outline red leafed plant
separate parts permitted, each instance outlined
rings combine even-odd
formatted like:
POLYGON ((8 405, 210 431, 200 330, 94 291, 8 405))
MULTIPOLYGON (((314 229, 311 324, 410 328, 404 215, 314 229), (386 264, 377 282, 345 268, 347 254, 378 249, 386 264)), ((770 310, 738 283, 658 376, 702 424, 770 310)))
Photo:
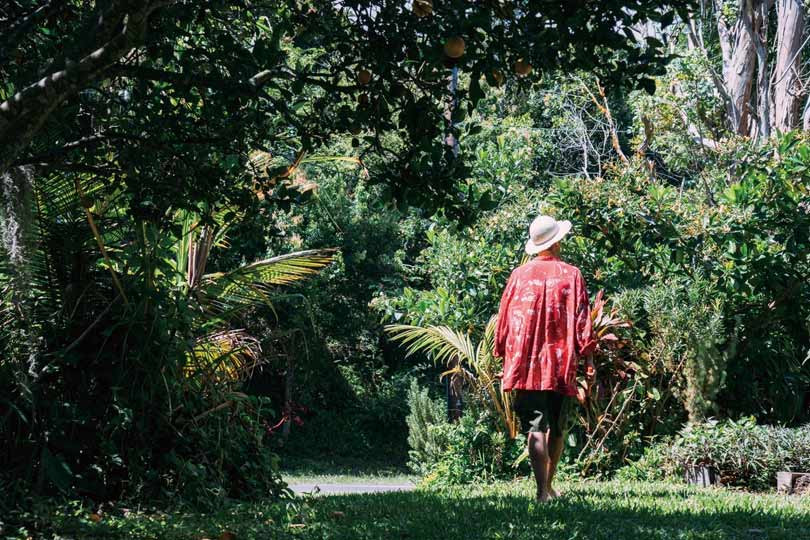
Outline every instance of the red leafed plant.
POLYGON ((594 376, 589 378, 584 372, 578 376, 577 398, 581 405, 581 421, 586 433, 587 443, 583 449, 583 454, 589 447, 598 451, 599 441, 603 443, 624 412, 621 406, 618 411, 614 411, 618 394, 626 387, 628 380, 640 367, 633 359, 631 344, 615 334, 618 329, 632 327, 631 322, 622 318, 616 307, 609 307, 603 291, 599 291, 593 303, 591 314, 592 326, 597 345, 592 356, 595 369, 594 376))
POLYGON ((596 371, 594 379, 583 376, 578 377, 578 399, 584 406, 594 391, 599 391, 601 386, 608 379, 617 376, 622 379, 626 378, 628 370, 633 369, 634 363, 626 361, 618 351, 626 347, 627 342, 619 338, 614 332, 620 328, 627 328, 631 326, 631 322, 621 318, 616 307, 606 309, 607 301, 604 296, 604 291, 600 290, 595 298, 591 312, 592 329, 597 343, 593 356, 593 360, 596 371))

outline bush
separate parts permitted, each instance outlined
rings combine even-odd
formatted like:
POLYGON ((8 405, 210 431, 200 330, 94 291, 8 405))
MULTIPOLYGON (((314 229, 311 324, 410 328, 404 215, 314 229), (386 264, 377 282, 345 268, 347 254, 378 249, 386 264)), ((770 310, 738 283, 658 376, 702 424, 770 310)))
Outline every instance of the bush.
POLYGON ((658 480, 665 476, 682 476, 687 469, 696 466, 706 466, 715 469, 722 484, 756 490, 764 490, 774 486, 776 471, 810 471, 810 424, 797 428, 757 425, 753 418, 746 418, 739 421, 715 421, 688 425, 676 437, 662 442, 649 449, 639 461, 631 464, 620 471, 619 477, 652 480, 658 480))
POLYGON ((673 376, 672 392, 682 403, 691 421, 701 421, 717 408, 714 401, 724 382, 727 356, 717 348, 726 340, 723 322, 722 297, 711 283, 703 279, 672 279, 645 289, 644 304, 651 330, 650 353, 661 364, 665 372, 673 376))
POLYGON ((497 426, 497 419, 485 409, 472 406, 456 424, 448 422, 444 405, 439 401, 430 398, 427 389, 421 389, 414 381, 409 392, 410 413, 407 420, 409 431, 408 441, 411 447, 409 465, 416 472, 424 477, 424 485, 439 488, 445 486, 513 477, 519 472, 516 467, 525 445, 521 439, 510 440, 497 426))
POLYGON ((522 454, 525 444, 517 439, 511 440, 494 427, 494 419, 487 414, 469 411, 455 424, 446 424, 437 436, 446 438, 446 446, 435 463, 430 466, 430 471, 424 478, 424 486, 440 488, 445 486, 478 482, 488 482, 496 479, 513 478, 519 472, 514 465, 522 454))
POLYGON ((428 473, 432 465, 439 461, 448 444, 447 437, 449 424, 445 406, 438 400, 431 399, 427 388, 420 388, 416 380, 412 380, 408 393, 408 404, 410 411, 406 419, 408 430, 409 457, 408 466, 415 472, 423 475, 428 473))
POLYGON ((321 401, 307 404, 307 411, 303 413, 301 425, 293 425, 288 440, 279 451, 285 469, 298 468, 319 468, 328 462, 360 470, 372 468, 402 468, 406 460, 407 451, 405 418, 408 413, 408 390, 412 376, 404 373, 372 372, 373 377, 365 377, 366 373, 359 373, 350 366, 340 366, 338 374, 349 383, 351 397, 339 402, 321 401))

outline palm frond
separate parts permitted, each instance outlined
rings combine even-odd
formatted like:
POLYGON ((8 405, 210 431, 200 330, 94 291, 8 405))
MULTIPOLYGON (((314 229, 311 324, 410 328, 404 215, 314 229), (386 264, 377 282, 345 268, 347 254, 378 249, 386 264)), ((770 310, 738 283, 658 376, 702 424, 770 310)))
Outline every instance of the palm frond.
POLYGON ((289 285, 315 275, 333 261, 334 249, 320 249, 295 252, 257 261, 225 273, 206 274, 200 283, 208 303, 219 310, 229 307, 236 307, 268 302, 268 294, 273 287, 289 285))
POLYGON ((469 336, 445 326, 434 326, 422 327, 410 325, 386 325, 385 330, 393 340, 401 343, 406 346, 408 356, 418 352, 428 353, 438 363, 446 363, 455 357, 471 365, 475 362, 476 350, 469 336))
POLYGON ((258 340, 241 329, 231 329, 222 331, 216 331, 198 338, 190 352, 185 371, 188 377, 198 382, 203 382, 213 383, 221 381, 233 382, 246 379, 260 362, 261 350, 258 340))
POLYGON ((477 364, 488 363, 492 361, 495 342, 495 331, 497 324, 497 315, 493 315, 489 320, 486 325, 483 338, 479 344, 476 353, 477 364))

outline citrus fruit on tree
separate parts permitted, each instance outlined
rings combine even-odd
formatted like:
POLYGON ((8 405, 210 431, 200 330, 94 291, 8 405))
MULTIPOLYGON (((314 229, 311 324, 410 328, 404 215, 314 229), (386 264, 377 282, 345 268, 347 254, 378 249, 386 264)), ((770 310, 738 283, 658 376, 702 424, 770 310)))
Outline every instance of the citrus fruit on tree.
POLYGON ((456 59, 461 57, 464 53, 465 49, 465 42, 463 38, 456 36, 447 40, 444 45, 444 52, 447 57, 456 59))
POLYGON ((425 17, 431 14, 433 10, 432 0, 413 0, 412 10, 414 14, 420 17, 425 17))
POLYGON ((357 80, 360 85, 367 85, 371 81, 372 75, 370 71, 366 69, 360 69, 357 73, 357 80))
POLYGON ((514 71, 519 75, 524 76, 529 75, 532 71, 532 65, 528 62, 521 58, 515 62, 514 67, 514 71))

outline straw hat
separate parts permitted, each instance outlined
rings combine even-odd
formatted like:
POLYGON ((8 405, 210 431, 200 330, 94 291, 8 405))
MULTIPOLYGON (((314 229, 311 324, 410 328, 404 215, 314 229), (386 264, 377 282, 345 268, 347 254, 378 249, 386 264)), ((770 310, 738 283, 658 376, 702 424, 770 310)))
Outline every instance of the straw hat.
POLYGON ((570 221, 558 221, 549 216, 538 216, 531 224, 529 228, 529 238, 525 246, 526 253, 533 255, 546 250, 564 238, 570 230, 572 225, 570 221))

